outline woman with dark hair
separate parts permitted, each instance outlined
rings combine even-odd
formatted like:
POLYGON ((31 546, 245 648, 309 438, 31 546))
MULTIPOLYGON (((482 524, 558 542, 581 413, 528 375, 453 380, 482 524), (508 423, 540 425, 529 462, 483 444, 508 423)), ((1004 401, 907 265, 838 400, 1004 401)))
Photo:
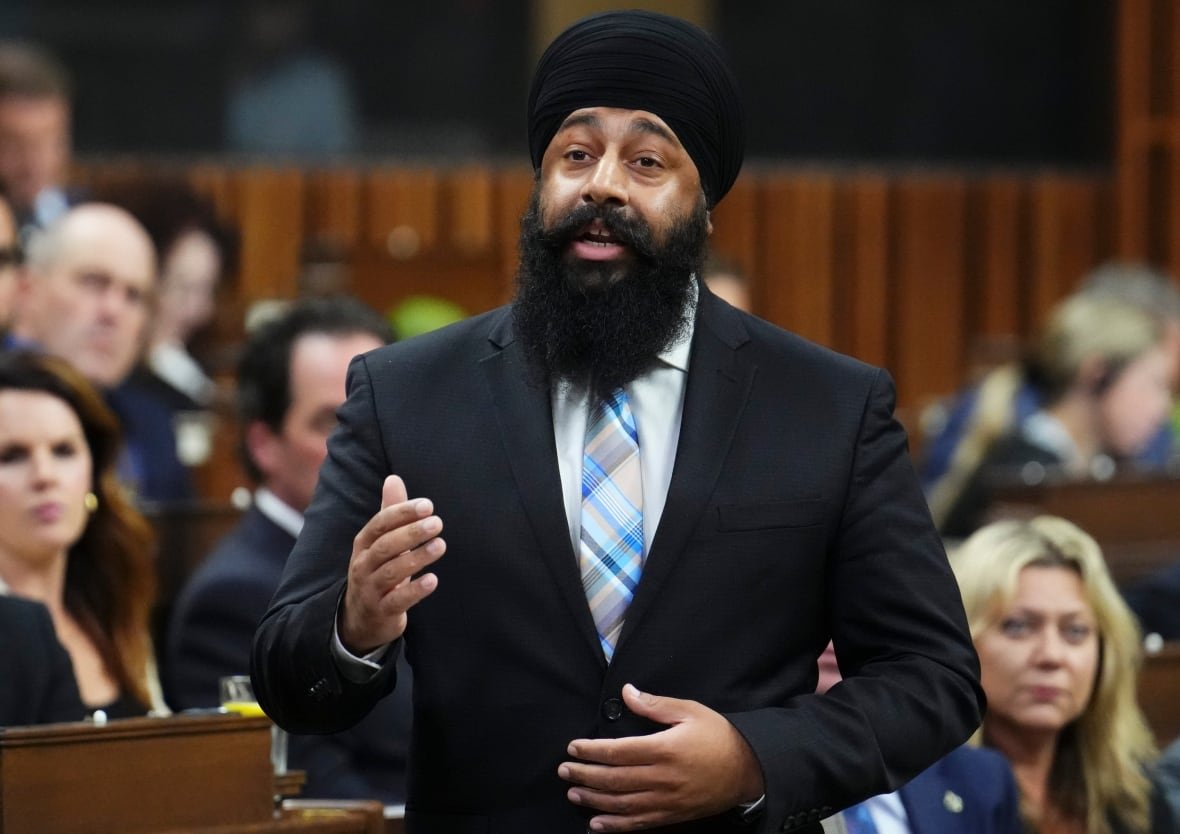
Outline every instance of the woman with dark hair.
POLYGON ((66 363, 50 356, 23 351, 0 353, 0 592, 35 600, 48 607, 58 638, 71 657, 81 697, 88 710, 103 709, 111 718, 164 710, 149 635, 149 616, 155 593, 152 559, 153 536, 149 524, 132 506, 114 474, 120 438, 117 420, 91 386, 66 363))

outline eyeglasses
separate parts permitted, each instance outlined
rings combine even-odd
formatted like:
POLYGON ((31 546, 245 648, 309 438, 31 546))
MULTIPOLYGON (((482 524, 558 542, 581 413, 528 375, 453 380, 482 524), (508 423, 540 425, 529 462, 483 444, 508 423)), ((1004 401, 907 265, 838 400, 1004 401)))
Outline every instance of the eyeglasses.
POLYGON ((24 261, 23 250, 16 244, 6 247, 0 247, 0 268, 20 265, 24 261))

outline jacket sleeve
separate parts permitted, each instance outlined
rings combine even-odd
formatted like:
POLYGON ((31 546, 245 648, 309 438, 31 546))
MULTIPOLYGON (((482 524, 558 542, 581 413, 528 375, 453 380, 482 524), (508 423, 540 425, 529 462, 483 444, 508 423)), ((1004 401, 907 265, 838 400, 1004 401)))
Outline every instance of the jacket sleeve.
POLYGON ((339 425, 328 442, 328 451, 302 532, 288 560, 281 582, 255 635, 251 663, 255 692, 263 709, 277 724, 295 733, 323 733, 344 731, 365 716, 380 698, 392 690, 396 682, 396 654, 391 654, 380 672, 360 684, 343 676, 330 650, 338 603, 343 594, 354 537, 380 507, 382 482, 391 471, 386 463, 371 382, 364 357, 358 357, 349 368, 347 400, 338 411, 339 425))
POLYGON ((893 416, 894 390, 887 373, 877 370, 864 403, 839 528, 827 560, 827 590, 831 632, 844 680, 822 695, 803 695, 785 705, 727 715, 752 747, 763 769, 767 804, 760 831, 786 831, 808 825, 866 797, 892 791, 966 740, 979 724, 984 698, 978 682, 979 669, 957 586, 923 498, 908 454, 905 433, 893 416))

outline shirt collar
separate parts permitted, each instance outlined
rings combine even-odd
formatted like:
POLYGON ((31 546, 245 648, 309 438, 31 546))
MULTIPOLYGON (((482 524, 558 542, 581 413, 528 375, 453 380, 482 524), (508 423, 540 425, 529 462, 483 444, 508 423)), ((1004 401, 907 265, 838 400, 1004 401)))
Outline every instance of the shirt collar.
POLYGON ((659 361, 687 373, 691 350, 691 346, 695 328, 696 312, 699 301, 699 288, 695 275, 691 285, 690 293, 685 305, 684 315, 687 325, 682 335, 662 352, 658 356, 659 361))
POLYGON ((264 486, 254 492, 254 503, 259 512, 264 516, 293 537, 298 537, 302 529, 304 521, 304 515, 284 502, 264 486))

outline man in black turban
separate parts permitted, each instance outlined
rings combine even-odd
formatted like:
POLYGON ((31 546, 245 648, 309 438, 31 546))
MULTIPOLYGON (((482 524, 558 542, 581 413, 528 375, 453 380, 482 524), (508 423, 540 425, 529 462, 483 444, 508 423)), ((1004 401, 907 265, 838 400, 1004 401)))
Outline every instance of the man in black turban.
POLYGON ((968 737, 979 721, 978 669, 959 596, 910 464, 888 374, 805 342, 720 301, 697 281, 715 208, 734 182, 742 161, 742 121, 736 85, 718 44, 701 29, 668 16, 630 10, 586 17, 558 37, 540 60, 529 100, 529 144, 537 181, 522 227, 518 295, 511 306, 357 358, 305 526, 254 643, 255 688, 267 713, 293 732, 329 732, 351 725, 397 684, 395 659, 403 649, 414 668, 414 733, 405 824, 410 834, 663 830, 682 832, 819 831, 819 818, 869 795, 890 791, 968 737), (815 696, 816 658, 831 638, 845 678, 825 696, 815 696))

